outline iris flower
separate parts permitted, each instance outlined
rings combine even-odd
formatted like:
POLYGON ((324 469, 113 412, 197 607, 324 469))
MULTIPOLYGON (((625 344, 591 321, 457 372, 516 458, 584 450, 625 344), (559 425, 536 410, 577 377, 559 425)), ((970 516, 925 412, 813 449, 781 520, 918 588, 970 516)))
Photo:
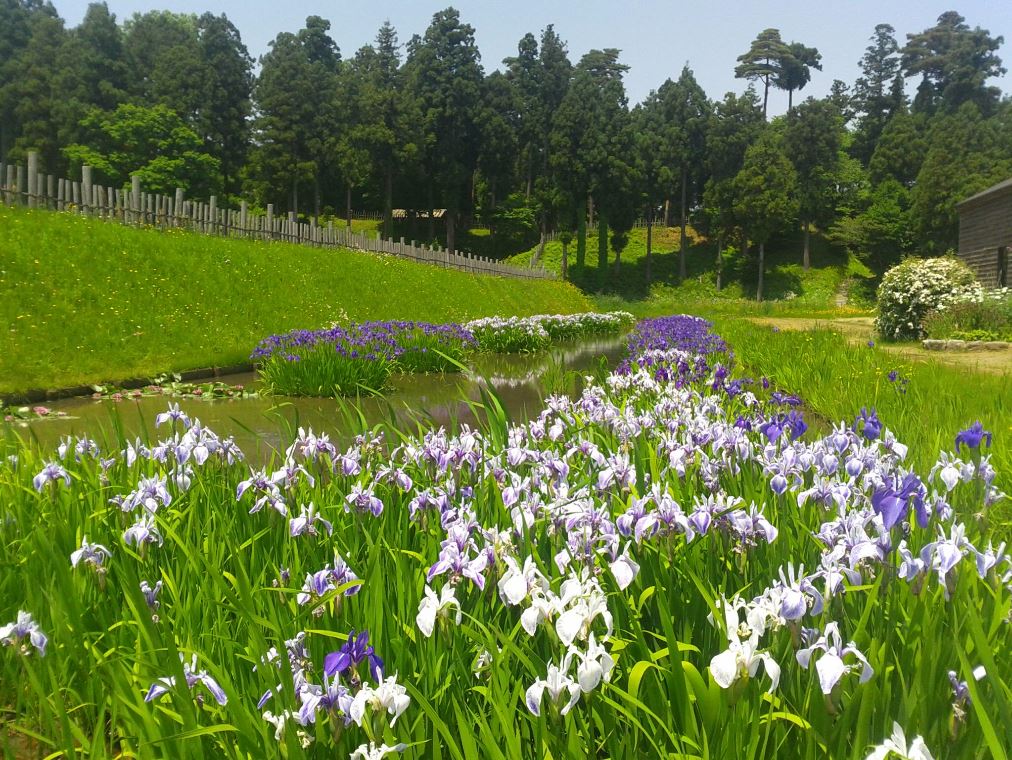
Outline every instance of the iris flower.
POLYGON ((992 433, 983 429, 982 423, 978 420, 967 429, 961 431, 955 438, 955 446, 958 454, 961 444, 965 444, 969 449, 978 449, 983 440, 989 449, 992 442, 992 433))
POLYGON ((857 667, 858 663, 863 667, 858 681, 863 684, 870 679, 874 672, 864 655, 854 646, 853 642, 844 645, 839 630, 839 624, 835 621, 828 623, 823 634, 811 645, 796 652, 796 660, 804 669, 808 669, 814 652, 819 651, 824 652, 815 665, 823 694, 830 694, 843 675, 857 667), (844 657, 852 655, 858 661, 849 665, 844 662, 844 657))
MULTIPOLYGON (((203 684, 208 691, 218 704, 223 706, 227 704, 227 696, 216 680, 205 671, 197 671, 197 655, 193 654, 189 663, 185 661, 184 656, 180 654, 185 681, 188 689, 192 690, 198 683, 203 684)), ((151 685, 144 698, 144 702, 150 702, 163 696, 175 687, 176 681, 174 676, 159 678, 159 679, 151 685)))
POLYGON ((37 650, 40 656, 44 656, 48 641, 47 637, 32 617, 31 613, 19 610, 15 621, 0 627, 0 645, 9 646, 20 646, 22 653, 28 653, 28 649, 22 642, 25 638, 37 650))

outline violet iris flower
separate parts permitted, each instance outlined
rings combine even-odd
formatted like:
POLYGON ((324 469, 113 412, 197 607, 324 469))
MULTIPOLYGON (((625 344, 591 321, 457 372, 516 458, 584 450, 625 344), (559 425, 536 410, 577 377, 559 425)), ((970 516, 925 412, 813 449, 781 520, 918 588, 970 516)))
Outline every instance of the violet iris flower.
POLYGON ((960 445, 964 444, 971 449, 978 449, 982 441, 985 441, 987 448, 990 448, 992 441, 992 433, 983 429, 982 423, 978 420, 971 426, 967 429, 963 430, 956 436, 955 441, 956 452, 960 452, 960 445))
POLYGON ((914 507, 918 525, 923 528, 927 526, 931 516, 925 505, 926 487, 914 473, 909 473, 901 479, 894 475, 891 482, 876 488, 871 497, 872 506, 875 512, 881 515, 886 529, 890 530, 907 516, 910 506, 914 507))
POLYGON ((868 440, 875 440, 880 436, 882 429, 882 424, 878 417, 874 408, 870 412, 862 406, 861 413, 855 418, 854 429, 868 440))
POLYGON ((352 678, 358 677, 355 672, 362 661, 367 659, 371 677, 377 682, 381 679, 384 665, 383 661, 375 652, 373 646, 368 644, 369 636, 368 631, 364 630, 358 633, 354 629, 349 632, 347 641, 340 649, 326 655, 324 663, 324 672, 329 677, 333 677, 337 674, 348 672, 353 673, 352 678))

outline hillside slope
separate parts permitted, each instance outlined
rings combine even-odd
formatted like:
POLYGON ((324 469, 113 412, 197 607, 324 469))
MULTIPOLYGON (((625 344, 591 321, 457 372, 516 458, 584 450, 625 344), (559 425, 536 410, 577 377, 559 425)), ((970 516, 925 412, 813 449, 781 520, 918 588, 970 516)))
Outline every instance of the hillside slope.
POLYGON ((141 230, 67 214, 0 208, 0 320, 10 326, 0 338, 0 392, 89 383, 198 367, 231 365, 246 360, 256 341, 269 334, 304 327, 319 327, 338 320, 397 319, 456 321, 496 314, 568 313, 592 309, 589 300, 572 285, 559 282, 518 280, 474 275, 367 253, 217 239, 188 233, 141 230))
MULTIPOLYGON (((586 292, 601 292, 633 301, 655 298, 688 303, 755 299, 758 267, 755 248, 747 259, 733 252, 723 256, 722 290, 716 290, 716 246, 690 229, 687 253, 687 279, 678 283, 679 229, 656 226, 653 231, 652 280, 648 293, 646 274, 646 228, 634 228, 621 252, 621 264, 617 268, 615 252, 609 248, 609 274, 602 289, 597 264, 597 235, 588 233, 586 264, 583 268, 575 266, 575 241, 569 245, 570 280, 586 292)), ((849 296, 851 305, 865 306, 872 286, 871 273, 864 265, 828 243, 819 235, 812 235, 811 267, 806 273, 801 265, 802 243, 800 233, 771 241, 767 246, 764 301, 779 301, 799 310, 832 309, 849 296)), ((562 246, 557 240, 546 245, 541 261, 551 271, 560 271, 562 246)), ((510 264, 528 266, 536 250, 532 249, 507 259, 510 264)))

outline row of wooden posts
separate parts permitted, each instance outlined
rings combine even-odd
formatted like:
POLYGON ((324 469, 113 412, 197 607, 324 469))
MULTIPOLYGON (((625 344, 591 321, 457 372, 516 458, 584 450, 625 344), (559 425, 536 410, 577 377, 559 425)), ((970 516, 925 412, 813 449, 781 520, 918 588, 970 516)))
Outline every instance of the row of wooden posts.
POLYGON ((134 225, 163 229, 176 228, 203 234, 263 241, 281 241, 321 247, 350 248, 386 254, 468 272, 528 279, 554 279, 554 275, 541 268, 516 267, 484 257, 449 252, 444 248, 419 244, 401 238, 397 240, 353 232, 346 226, 329 222, 325 225, 298 221, 293 211, 284 216, 275 214, 273 204, 268 204, 265 215, 251 212, 245 200, 237 210, 220 208, 214 195, 207 202, 185 199, 183 190, 177 188, 174 196, 143 192, 139 176, 133 175, 130 190, 102 186, 93 182, 92 167, 81 166, 81 181, 59 178, 39 172, 38 153, 28 152, 27 164, 6 166, 0 178, 0 199, 6 204, 69 212, 134 225))

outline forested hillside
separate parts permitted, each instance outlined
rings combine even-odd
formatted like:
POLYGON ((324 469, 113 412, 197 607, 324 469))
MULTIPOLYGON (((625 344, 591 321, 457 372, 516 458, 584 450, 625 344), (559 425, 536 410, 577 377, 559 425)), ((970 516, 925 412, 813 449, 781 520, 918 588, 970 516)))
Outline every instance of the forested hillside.
POLYGON ((615 48, 570 52, 562 30, 551 26, 519 39, 515 56, 483 66, 472 27, 452 7, 435 13, 428 28, 402 44, 395 28, 385 23, 371 43, 342 38, 327 19, 311 15, 296 33, 280 32, 255 66, 238 30, 225 15, 153 11, 118 20, 103 3, 91 4, 80 26, 69 28, 49 1, 7 0, 0 5, 0 163, 22 161, 30 149, 40 151, 44 172, 62 176, 90 164, 99 183, 122 185, 138 172, 147 191, 169 193, 182 186, 188 197, 218 196, 220 205, 245 200, 306 216, 348 217, 352 208, 382 215, 382 231, 504 257, 555 234, 573 235, 573 265, 596 268, 599 288, 620 268, 611 265, 637 219, 696 229, 710 244, 762 272, 767 241, 795 235, 799 265, 808 268, 812 229, 879 272, 907 253, 940 254, 956 244, 955 201, 1012 175, 1012 104, 990 81, 1005 71, 998 53, 1004 40, 952 11, 941 14, 933 27, 900 37, 888 23, 873 28, 856 82, 835 81, 827 98, 802 98, 806 86, 824 65, 819 50, 769 29, 760 31, 748 51, 727 50, 727 64, 743 82, 739 92, 705 93, 688 65, 671 77, 658 70, 656 89, 639 104, 629 103, 622 78, 628 68, 615 48), (767 119, 766 102, 771 87, 789 92, 792 107, 785 115, 767 119), (587 226, 597 230, 594 249, 586 247, 587 226))

